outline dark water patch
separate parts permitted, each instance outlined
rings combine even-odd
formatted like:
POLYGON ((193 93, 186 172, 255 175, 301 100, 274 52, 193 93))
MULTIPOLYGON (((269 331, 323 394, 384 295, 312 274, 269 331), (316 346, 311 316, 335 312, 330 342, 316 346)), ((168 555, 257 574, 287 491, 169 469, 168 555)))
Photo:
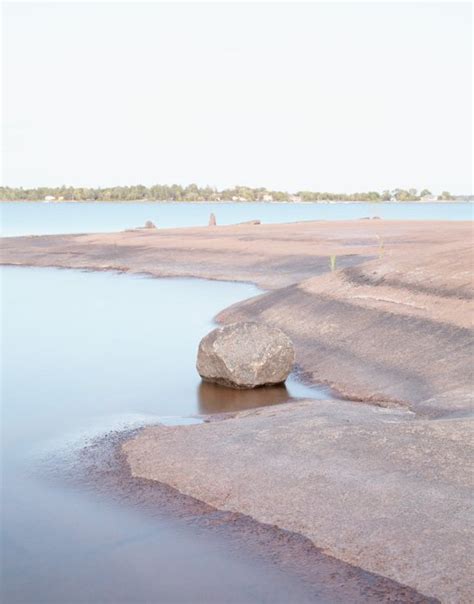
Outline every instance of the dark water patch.
POLYGON ((268 406, 291 402, 297 400, 291 396, 286 386, 284 385, 257 388, 253 390, 239 390, 225 387, 220 385, 202 381, 199 385, 197 390, 198 398, 199 412, 204 415, 208 414, 219 413, 235 412, 262 406, 268 406))

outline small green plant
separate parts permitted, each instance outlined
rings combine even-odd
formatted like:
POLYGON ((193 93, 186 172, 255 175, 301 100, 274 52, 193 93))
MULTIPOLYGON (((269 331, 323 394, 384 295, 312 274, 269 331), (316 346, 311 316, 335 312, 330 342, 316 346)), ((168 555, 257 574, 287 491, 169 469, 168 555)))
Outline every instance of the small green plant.
POLYGON ((330 258, 330 268, 331 272, 335 272, 336 268, 337 260, 337 256, 335 255, 331 255, 330 258))
POLYGON ((385 251, 384 239, 379 235, 377 234, 376 236, 379 243, 378 251, 379 257, 382 257, 384 255, 385 251))

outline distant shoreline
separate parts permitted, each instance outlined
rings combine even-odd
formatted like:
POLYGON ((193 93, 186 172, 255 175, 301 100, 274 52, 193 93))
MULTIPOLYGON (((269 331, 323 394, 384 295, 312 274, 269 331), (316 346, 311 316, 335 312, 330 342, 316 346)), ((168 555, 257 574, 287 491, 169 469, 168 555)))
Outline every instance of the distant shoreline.
POLYGON ((299 190, 295 192, 237 185, 220 189, 209 186, 201 187, 195 184, 181 185, 155 184, 151 186, 137 185, 126 185, 103 187, 66 186, 18 187, 0 186, 0 200, 7 201, 75 202, 138 202, 189 203, 350 203, 419 202, 450 202, 474 200, 474 195, 469 192, 454 194, 446 190, 436 193, 426 188, 417 189, 413 188, 406 189, 402 188, 385 189, 381 191, 371 190, 346 192, 322 190, 299 190))
POLYGON ((247 204, 270 205, 312 205, 361 204, 370 204, 375 206, 386 205, 398 205, 415 204, 423 206, 429 204, 446 204, 453 205, 467 203, 474 203, 474 198, 466 198, 451 200, 436 200, 424 201, 418 200, 396 201, 352 200, 340 200, 336 201, 332 200, 296 201, 242 201, 222 200, 218 201, 212 200, 181 201, 171 200, 145 200, 141 199, 133 200, 46 200, 30 200, 26 199, 18 200, 14 200, 0 199, 0 203, 19 203, 52 204, 56 205, 71 204, 161 204, 177 204, 181 205, 196 204, 205 204, 228 205, 234 204, 243 205, 247 204))

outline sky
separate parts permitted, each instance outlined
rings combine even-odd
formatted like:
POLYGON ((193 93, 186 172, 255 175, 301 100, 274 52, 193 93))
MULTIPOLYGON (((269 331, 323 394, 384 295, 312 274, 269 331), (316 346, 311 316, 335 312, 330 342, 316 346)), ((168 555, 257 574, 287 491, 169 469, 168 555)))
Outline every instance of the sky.
POLYGON ((225 188, 236 184, 291 191, 304 190, 346 192, 415 187, 458 194, 472 192, 472 8, 470 3, 191 3, 39 3, 12 2, 3 4, 2 35, 2 184, 10 186, 106 186, 140 184, 195 184, 225 188))

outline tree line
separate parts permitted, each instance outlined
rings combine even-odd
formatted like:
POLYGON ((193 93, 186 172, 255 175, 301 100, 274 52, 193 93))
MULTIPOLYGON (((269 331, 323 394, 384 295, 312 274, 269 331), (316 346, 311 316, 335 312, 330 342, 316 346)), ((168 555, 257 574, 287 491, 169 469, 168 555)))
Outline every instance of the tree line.
POLYGON ((429 190, 401 189, 385 190, 381 192, 372 191, 351 193, 339 193, 304 191, 293 193, 241 186, 220 190, 209 186, 199 187, 195 184, 184 186, 174 184, 172 185, 155 185, 148 187, 142 185, 99 188, 77 187, 66 186, 56 187, 42 187, 26 189, 22 188, 0 187, 0 199, 4 201, 163 201, 185 202, 206 201, 218 202, 223 201, 255 201, 259 202, 276 201, 288 201, 293 202, 306 201, 367 201, 371 202, 388 201, 418 201, 424 199, 453 200, 454 198, 449 192, 445 191, 440 195, 434 197, 429 190))

